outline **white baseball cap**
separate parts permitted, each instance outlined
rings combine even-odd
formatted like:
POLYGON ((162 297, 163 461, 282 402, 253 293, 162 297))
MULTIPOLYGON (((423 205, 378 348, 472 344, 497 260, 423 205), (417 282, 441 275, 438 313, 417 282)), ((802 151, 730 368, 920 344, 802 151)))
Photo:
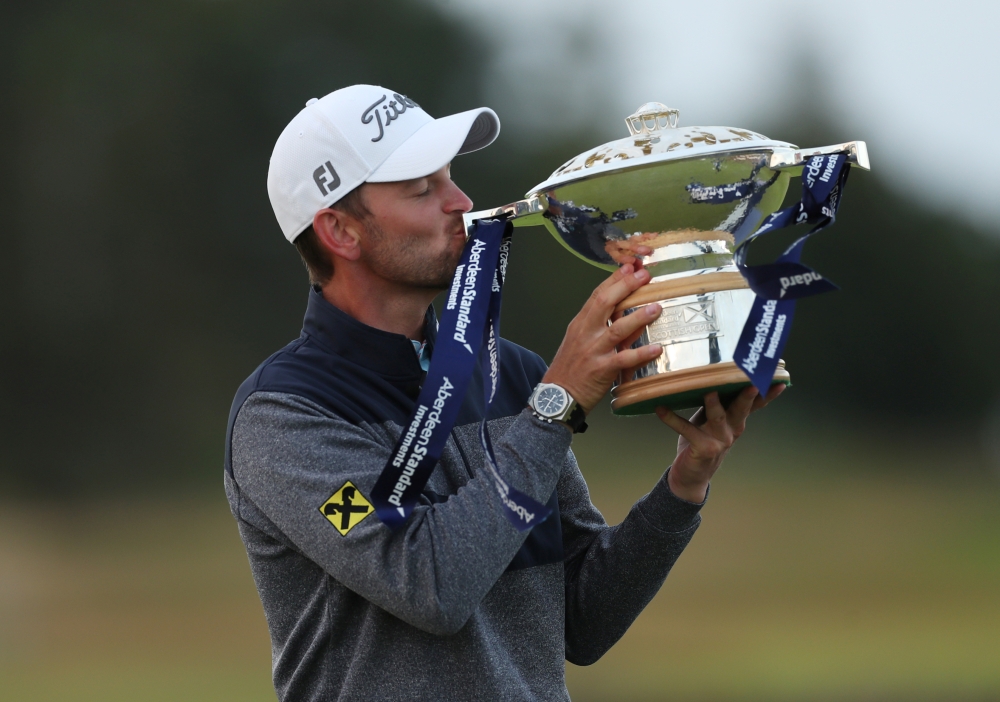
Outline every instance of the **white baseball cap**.
POLYGON ((403 95, 378 86, 354 85, 308 101, 281 133, 271 155, 267 184, 271 204, 284 235, 291 242, 312 223, 316 212, 331 205, 364 182, 393 182, 426 176, 445 166, 457 155, 481 149, 493 142, 499 133, 499 120, 493 110, 484 107, 436 119, 431 117, 413 101, 403 95))

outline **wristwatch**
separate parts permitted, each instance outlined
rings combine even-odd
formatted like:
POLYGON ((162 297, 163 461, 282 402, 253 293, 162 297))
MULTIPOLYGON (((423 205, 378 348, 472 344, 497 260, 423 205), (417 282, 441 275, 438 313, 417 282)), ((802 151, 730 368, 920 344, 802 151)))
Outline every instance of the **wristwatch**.
POLYGON ((586 413, 582 406, 578 404, 566 390, 558 385, 544 382, 538 384, 528 400, 528 404, 535 416, 547 422, 558 421, 565 423, 575 433, 584 433, 588 426, 585 421, 586 413))

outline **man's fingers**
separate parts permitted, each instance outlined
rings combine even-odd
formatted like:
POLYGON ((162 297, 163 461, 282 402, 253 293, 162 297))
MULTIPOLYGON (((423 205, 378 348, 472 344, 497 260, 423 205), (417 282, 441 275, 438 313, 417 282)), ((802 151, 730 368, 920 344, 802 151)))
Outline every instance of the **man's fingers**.
POLYGON ((629 349, 613 354, 614 367, 623 370, 637 367, 648 363, 662 354, 662 346, 659 344, 649 344, 636 349, 629 349))
POLYGON ((728 418, 725 408, 723 408, 717 392, 708 393, 704 398, 704 408, 707 422, 719 426, 726 424, 728 418))
POLYGON ((768 393, 766 397, 766 402, 769 403, 775 399, 786 390, 788 386, 783 383, 777 383, 770 388, 768 393))
POLYGON ((695 426, 672 411, 660 405, 655 411, 660 420, 687 440, 695 456, 699 457, 699 460, 712 460, 724 454, 728 447, 729 443, 711 435, 702 428, 695 426))
POLYGON ((700 429, 694 426, 689 422, 670 410, 660 405, 654 410, 661 421, 686 439, 693 446, 701 444, 704 438, 700 429))
POLYGON ((591 297, 592 300, 608 293, 613 286, 620 283, 626 278, 635 272, 634 266, 630 263, 624 263, 614 272, 603 281, 595 288, 591 297))
POLYGON ((617 344, 617 350, 625 350, 630 348, 642 335, 645 330, 645 327, 641 327, 637 329, 630 335, 617 344))
POLYGON ((747 418, 752 410, 753 403, 758 394, 756 387, 752 386, 743 389, 730 403, 727 409, 727 419, 733 440, 739 438, 745 430, 747 418))
POLYGON ((783 383, 776 383, 770 387, 766 396, 762 396, 758 395, 755 399, 751 408, 751 412, 759 410, 766 406, 784 392, 787 386, 783 383))
POLYGON ((619 318, 608 327, 609 338, 612 346, 617 346, 637 333, 647 325, 653 322, 660 314, 663 308, 658 304, 654 303, 646 305, 631 314, 619 318))
POLYGON ((751 411, 752 412, 756 411, 765 407, 779 395, 783 392, 786 386, 783 384, 775 384, 770 387, 766 396, 758 396, 754 401, 751 411))
POLYGON ((644 284, 650 280, 650 273, 642 267, 636 268, 629 263, 619 269, 623 273, 620 277, 612 276, 608 286, 598 300, 604 304, 603 318, 607 319, 615 306, 644 284))
POLYGON ((758 396, 758 392, 755 386, 744 388, 730 404, 727 410, 731 425, 742 427, 747 417, 752 410, 755 400, 758 396))
POLYGON ((625 263, 615 273, 597 287, 586 307, 590 308, 588 316, 599 319, 602 324, 609 318, 615 306, 633 292, 651 279, 648 271, 641 267, 637 269, 630 263, 625 263))

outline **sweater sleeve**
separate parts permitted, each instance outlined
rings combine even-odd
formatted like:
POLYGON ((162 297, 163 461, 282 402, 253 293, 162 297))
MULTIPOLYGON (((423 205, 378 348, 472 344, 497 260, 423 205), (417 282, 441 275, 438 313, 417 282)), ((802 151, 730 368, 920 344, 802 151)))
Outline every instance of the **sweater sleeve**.
MULTIPOLYGON (((233 476, 243 499, 249 499, 299 550, 342 584, 402 620, 429 633, 443 635, 457 632, 502 574, 528 534, 515 530, 506 518, 495 487, 481 470, 445 502, 421 501, 404 527, 392 532, 375 515, 362 519, 343 536, 335 530, 321 508, 348 480, 366 499, 390 456, 394 440, 381 425, 359 426, 342 420, 308 400, 286 393, 258 392, 250 396, 240 410, 234 426, 232 442, 233 476)), ((564 428, 535 420, 529 411, 521 413, 494 447, 498 464, 507 482, 544 504, 555 489, 571 438, 564 428)))
POLYGON ((651 491, 634 505, 621 524, 611 527, 592 503, 587 486, 571 452, 558 485, 565 549, 566 631, 566 659, 577 665, 593 664, 617 642, 659 590, 672 567, 700 524, 700 505, 687 502, 672 494, 665 473, 651 491))

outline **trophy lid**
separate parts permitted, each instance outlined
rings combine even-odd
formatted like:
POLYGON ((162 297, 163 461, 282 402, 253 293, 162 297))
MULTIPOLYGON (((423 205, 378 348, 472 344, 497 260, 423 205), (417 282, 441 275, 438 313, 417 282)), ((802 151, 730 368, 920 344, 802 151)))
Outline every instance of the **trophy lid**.
POLYGON ((735 152, 795 149, 795 145, 772 139, 750 130, 719 126, 678 127, 679 111, 658 102, 648 102, 624 119, 631 136, 609 142, 579 154, 555 170, 548 179, 531 189, 527 197, 574 181, 596 175, 648 165, 664 161, 703 157, 707 155, 735 152))
POLYGON ((693 275, 710 268, 731 268, 736 242, 757 229, 764 217, 780 209, 791 178, 800 174, 810 157, 843 152, 850 165, 869 169, 866 142, 856 141, 805 149, 748 130, 722 126, 702 127, 679 127, 679 111, 657 102, 649 102, 625 119, 630 135, 584 152, 569 160, 519 202, 463 215, 468 228, 474 220, 502 215, 519 226, 542 225, 573 254, 594 265, 611 271, 640 248, 654 250, 642 259, 656 280, 672 276, 693 275))

